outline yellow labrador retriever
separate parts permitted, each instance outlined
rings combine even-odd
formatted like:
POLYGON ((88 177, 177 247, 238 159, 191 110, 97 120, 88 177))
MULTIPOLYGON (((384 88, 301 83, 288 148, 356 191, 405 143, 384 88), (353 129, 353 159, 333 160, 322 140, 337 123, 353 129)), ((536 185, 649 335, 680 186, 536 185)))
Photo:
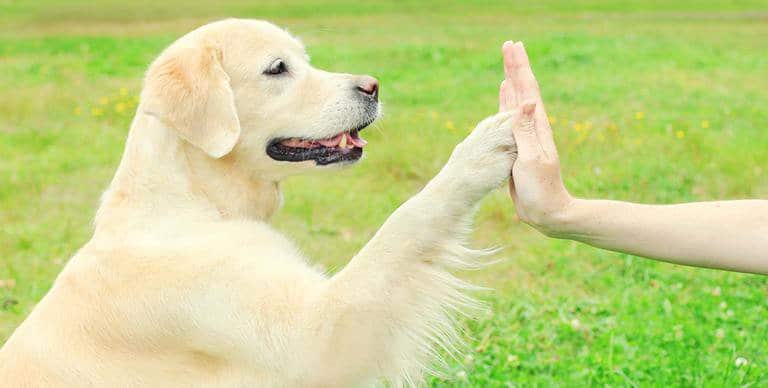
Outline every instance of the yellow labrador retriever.
POLYGON ((6 387, 336 387, 387 384, 394 386, 415 385, 435 369, 439 354, 456 348, 455 316, 475 304, 465 293, 469 286, 451 275, 449 270, 477 265, 482 253, 461 246, 472 210, 481 198, 508 178, 515 150, 511 127, 520 116, 517 112, 501 113, 485 120, 456 148, 444 168, 426 187, 396 210, 366 246, 337 274, 330 277, 315 269, 289 240, 271 228, 267 221, 280 205, 279 181, 292 174, 349 165, 361 158, 366 143, 358 133, 378 117, 378 83, 373 77, 324 72, 311 66, 300 42, 268 22, 230 19, 202 26, 174 42, 149 67, 136 116, 132 122, 123 158, 98 210, 93 238, 71 259, 46 296, 0 350, 0 385, 6 387))

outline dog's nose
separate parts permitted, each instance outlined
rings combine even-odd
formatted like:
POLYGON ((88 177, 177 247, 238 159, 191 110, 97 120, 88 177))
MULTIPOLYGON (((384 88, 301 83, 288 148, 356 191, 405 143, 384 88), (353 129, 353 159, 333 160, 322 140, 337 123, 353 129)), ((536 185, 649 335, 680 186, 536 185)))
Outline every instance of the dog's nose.
POLYGON ((360 92, 366 96, 372 97, 374 100, 378 100, 379 83, 377 79, 369 76, 362 76, 357 82, 356 89, 360 92))

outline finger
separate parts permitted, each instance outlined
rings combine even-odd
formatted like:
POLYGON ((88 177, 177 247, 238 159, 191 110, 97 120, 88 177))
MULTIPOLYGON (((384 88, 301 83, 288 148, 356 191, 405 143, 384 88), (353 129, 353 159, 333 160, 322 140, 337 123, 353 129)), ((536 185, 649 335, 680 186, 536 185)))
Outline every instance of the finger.
POLYGON ((531 68, 529 58, 521 41, 511 48, 513 57, 513 66, 516 68, 514 81, 515 87, 518 91, 518 97, 519 101, 523 101, 532 100, 536 101, 536 111, 534 116, 536 125, 536 131, 539 137, 540 144, 549 157, 557 157, 557 152, 547 114, 543 102, 538 84, 531 68))
POLYGON ((506 41, 502 46, 502 52, 504 67, 505 78, 510 84, 509 86, 517 104, 524 100, 520 97, 520 90, 514 81, 516 77, 515 54, 514 48, 516 43, 512 41, 506 41))
POLYGON ((518 98, 520 101, 535 100, 538 105, 541 101, 538 84, 533 74, 528 57, 522 42, 518 42, 510 47, 511 55, 512 79, 514 86, 518 93, 518 98))
POLYGON ((499 96, 499 112, 507 111, 511 110, 517 107, 517 101, 514 89, 513 89, 511 81, 505 79, 500 85, 499 96))
POLYGON ((515 43, 512 41, 505 41, 502 46, 502 52, 504 67, 505 79, 512 79, 515 71, 513 64, 513 47, 515 43))
POLYGON ((533 74, 524 46, 522 42, 518 42, 509 47, 510 54, 511 78, 515 90, 518 101, 534 101, 537 105, 537 112, 534 113, 535 119, 537 125, 547 124, 545 118, 539 116, 540 112, 544 112, 543 103, 542 103, 537 82, 533 74))
POLYGON ((536 103, 533 101, 528 101, 523 103, 521 110, 521 115, 519 121, 512 128, 514 139, 517 145, 518 160, 533 160, 538 159, 545 155, 540 143, 535 124, 535 117, 536 103))

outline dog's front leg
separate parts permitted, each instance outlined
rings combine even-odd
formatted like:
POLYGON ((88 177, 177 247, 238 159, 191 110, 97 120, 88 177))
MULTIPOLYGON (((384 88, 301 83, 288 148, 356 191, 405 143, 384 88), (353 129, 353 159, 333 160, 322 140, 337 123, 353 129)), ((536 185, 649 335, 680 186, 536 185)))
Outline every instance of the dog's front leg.
POLYGON ((479 258, 488 252, 466 249, 461 243, 469 229, 469 219, 479 200, 509 177, 515 154, 515 146, 510 127, 520 119, 517 112, 496 114, 481 122, 469 137, 459 144, 442 170, 425 188, 395 211, 371 240, 342 271, 328 281, 309 303, 309 334, 319 346, 317 359, 322 365, 324 384, 344 385, 363 381, 367 378, 384 379, 396 385, 417 382, 425 371, 430 372, 440 352, 456 353, 458 338, 454 323, 456 314, 476 306, 475 301, 464 293, 470 286, 450 274, 448 270, 477 267, 479 258))

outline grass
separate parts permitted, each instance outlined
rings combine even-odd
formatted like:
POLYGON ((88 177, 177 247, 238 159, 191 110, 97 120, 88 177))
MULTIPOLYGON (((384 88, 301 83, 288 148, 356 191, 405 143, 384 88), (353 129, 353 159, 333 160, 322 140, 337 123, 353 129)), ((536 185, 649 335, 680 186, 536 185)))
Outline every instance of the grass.
MULTIPOLYGON (((97 200, 117 166, 145 67, 174 38, 203 22, 225 16, 269 18, 303 38, 317 66, 332 70, 376 75, 381 81, 387 117, 365 135, 372 145, 364 163, 339 175, 295 178, 285 183, 285 205, 274 223, 317 261, 336 269, 342 266, 400 203, 421 187, 442 165, 452 148, 476 122, 495 111, 496 90, 501 78, 499 46, 506 39, 525 40, 553 120, 568 186, 575 195, 658 203, 727 198, 768 197, 768 23, 768 4, 762 1, 692 1, 688 2, 556 0, 512 4, 503 1, 463 2, 249 1, 190 4, 173 1, 152 3, 20 1, 0 0, 0 343, 8 336, 47 291, 63 264, 89 237, 97 200)), ((596 249, 573 242, 547 239, 518 221, 506 193, 500 190, 485 201, 477 218, 476 246, 505 245, 505 262, 467 276, 496 290, 481 295, 493 306, 493 312, 470 323, 472 352, 452 365, 453 380, 432 379, 432 386, 581 386, 759 386, 768 384, 768 280, 763 277, 680 267, 596 249), (739 356, 749 361, 737 367, 739 356)))

